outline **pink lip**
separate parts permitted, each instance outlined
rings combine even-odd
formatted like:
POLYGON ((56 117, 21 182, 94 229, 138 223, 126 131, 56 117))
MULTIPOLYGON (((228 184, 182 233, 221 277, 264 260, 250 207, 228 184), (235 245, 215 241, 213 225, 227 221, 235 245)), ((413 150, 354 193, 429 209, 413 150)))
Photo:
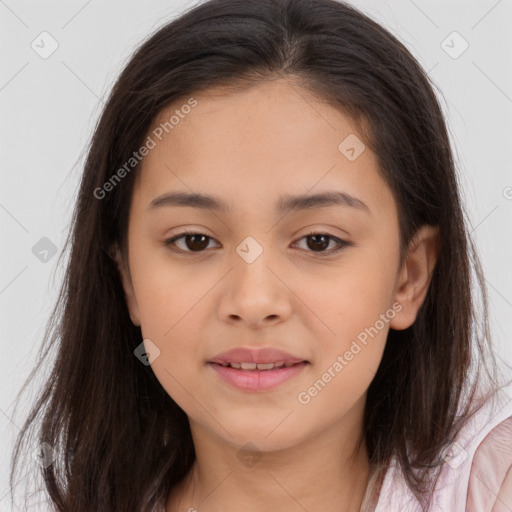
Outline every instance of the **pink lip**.
MULTIPOLYGON (((245 370, 222 366, 218 363, 210 362, 209 366, 213 368, 223 381, 241 390, 248 391, 264 391, 273 388, 297 375, 307 366, 307 362, 301 361, 292 366, 269 370, 245 370)), ((245 362, 252 362, 245 359, 241 360, 245 362)))
POLYGON ((305 362, 304 358, 295 357, 288 353, 271 347, 255 349, 240 347, 219 354, 210 360, 209 363, 216 363, 220 365, 233 362, 242 362, 265 363, 278 362, 282 361, 285 363, 296 363, 305 362))

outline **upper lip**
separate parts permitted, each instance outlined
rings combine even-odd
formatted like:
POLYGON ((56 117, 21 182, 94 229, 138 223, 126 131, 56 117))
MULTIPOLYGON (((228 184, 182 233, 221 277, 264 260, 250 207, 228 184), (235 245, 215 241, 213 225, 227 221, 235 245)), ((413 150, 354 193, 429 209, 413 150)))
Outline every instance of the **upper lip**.
POLYGON ((225 364, 235 362, 271 363, 279 362, 292 363, 307 362, 304 358, 297 357, 278 349, 270 347, 256 349, 240 347, 238 347, 216 355, 213 359, 207 361, 210 363, 225 364))

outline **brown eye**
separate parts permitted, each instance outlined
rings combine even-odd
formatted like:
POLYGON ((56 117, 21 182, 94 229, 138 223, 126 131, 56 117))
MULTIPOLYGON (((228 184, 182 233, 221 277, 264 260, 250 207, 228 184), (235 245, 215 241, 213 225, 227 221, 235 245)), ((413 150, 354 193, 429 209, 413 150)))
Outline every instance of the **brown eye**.
POLYGON ((329 246, 330 238, 329 236, 325 235, 318 234, 316 235, 312 235, 307 237, 311 243, 307 244, 309 248, 316 251, 317 250, 323 251, 329 246))
POLYGON ((193 251, 200 251, 204 249, 208 246, 208 238, 210 238, 205 235, 199 234, 192 234, 188 235, 185 235, 185 245, 193 251))
POLYGON ((328 255, 339 251, 346 247, 350 246, 351 243, 334 236, 327 233, 320 233, 314 232, 306 235, 299 240, 307 239, 306 245, 310 252, 318 253, 322 254, 324 253, 328 255), (337 243, 337 247, 331 250, 326 250, 333 241, 337 243))
POLYGON ((177 247, 176 241, 183 239, 184 247, 178 247, 178 251, 187 252, 201 252, 208 247, 208 241, 214 239, 202 233, 187 232, 176 236, 164 242, 164 245, 169 246, 176 245, 177 247))

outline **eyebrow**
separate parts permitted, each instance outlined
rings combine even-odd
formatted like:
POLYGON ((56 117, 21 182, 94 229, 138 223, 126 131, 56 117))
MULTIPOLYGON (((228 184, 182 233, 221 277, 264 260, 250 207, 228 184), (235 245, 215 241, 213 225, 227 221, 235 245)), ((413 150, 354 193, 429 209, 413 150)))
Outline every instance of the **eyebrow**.
MULTIPOLYGON (((281 214, 291 211, 299 211, 331 206, 338 206, 349 207, 357 209, 371 215, 369 207, 361 200, 345 192, 337 191, 328 191, 311 195, 300 195, 296 196, 288 195, 281 196, 277 202, 276 207, 276 213, 281 214)), ((171 192, 159 196, 152 200, 148 208, 152 212, 164 207, 190 207, 219 212, 228 213, 232 211, 230 204, 219 197, 197 193, 181 192, 171 192)))

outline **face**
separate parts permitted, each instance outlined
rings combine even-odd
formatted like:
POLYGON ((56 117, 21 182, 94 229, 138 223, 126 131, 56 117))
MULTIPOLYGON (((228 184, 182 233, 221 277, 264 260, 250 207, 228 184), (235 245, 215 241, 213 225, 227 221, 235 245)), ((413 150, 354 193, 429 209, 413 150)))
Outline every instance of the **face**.
POLYGON ((368 388, 378 368, 390 328, 402 329, 411 325, 425 295, 435 251, 430 241, 432 231, 425 230, 400 269, 397 207, 391 191, 380 176, 376 155, 367 147, 350 118, 285 80, 276 80, 230 95, 206 93, 194 96, 194 108, 181 108, 187 100, 162 111, 150 133, 156 144, 144 158, 133 193, 129 216, 128 261, 119 263, 132 323, 140 325, 149 353, 156 346, 159 353, 150 365, 162 386, 188 416, 191 423, 239 448, 249 441, 266 451, 289 447, 322 432, 336 423, 361 417, 368 388), (257 378, 243 370, 221 370, 210 362, 221 353, 239 347, 249 349, 276 348, 304 362, 292 370, 266 370, 276 377, 261 376, 259 388, 257 378), (223 208, 169 200, 161 196, 175 193, 212 195, 223 208), (159 139, 154 134, 178 110, 179 122, 159 139), (225 381, 223 374, 238 372, 238 385, 225 381), (320 195, 331 192, 331 199, 304 200, 304 196, 320 195), (276 384, 278 379, 287 372, 288 378, 276 384), (303 200, 287 202, 293 196, 303 200))

